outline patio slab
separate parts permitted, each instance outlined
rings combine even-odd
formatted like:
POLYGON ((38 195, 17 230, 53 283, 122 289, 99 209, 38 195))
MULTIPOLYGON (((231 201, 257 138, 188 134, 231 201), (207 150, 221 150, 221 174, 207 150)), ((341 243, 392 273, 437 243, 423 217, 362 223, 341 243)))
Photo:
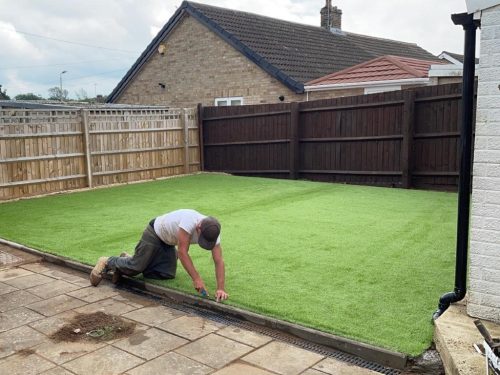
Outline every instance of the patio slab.
POLYGON ((168 352, 188 343, 189 341, 186 340, 155 328, 153 328, 146 330, 136 330, 134 334, 113 344, 114 346, 126 351, 139 357, 148 360, 152 359, 168 352))
POLYGON ((106 299, 108 300, 103 300, 93 303, 85 305, 74 310, 77 312, 84 314, 88 314, 97 312, 101 311, 109 315, 120 315, 131 311, 136 309, 136 308, 127 304, 110 299, 106 299))
POLYGON ((10 310, 41 301, 41 298, 34 295, 23 290, 19 290, 6 294, 2 295, 2 302, 0 305, 0 312, 4 312, 10 310))
POLYGON ((37 354, 59 365, 77 358, 106 346, 106 344, 101 342, 81 341, 83 342, 55 342, 50 340, 39 345, 34 349, 37 354))
POLYGON ((27 355, 23 354, 17 354, 6 359, 0 362, 0 365, 2 369, 2 373, 10 375, 33 375, 38 374, 55 366, 54 364, 34 354, 27 355))
POLYGON ((70 322, 76 314, 74 311, 68 311, 49 317, 45 317, 45 318, 29 324, 33 328, 42 333, 48 336, 52 335, 62 327, 70 322))
POLYGON ((117 375, 137 366, 145 361, 133 355, 114 347, 107 346, 103 348, 74 360, 63 364, 63 367, 78 375, 94 375, 98 374, 117 375))
POLYGON ((169 369, 169 373, 173 374, 194 375, 204 375, 213 371, 213 369, 174 352, 170 352, 135 368, 126 372, 130 375, 140 375, 163 374, 167 368, 169 369))
POLYGON ((7 268, 9 269, 1 270, 0 273, 0 282, 4 282, 15 278, 23 276, 31 275, 34 273, 30 271, 22 268, 7 268))
POLYGON ((200 337, 205 336, 226 326, 225 325, 207 320, 196 316, 183 316, 176 319, 165 322, 157 325, 157 327, 190 340, 194 340, 200 337))
POLYGON ((129 319, 136 321, 140 323, 152 326, 156 326, 162 323, 185 315, 179 311, 163 306, 157 305, 143 308, 129 313, 123 314, 123 317, 129 319))
POLYGON ((5 282, 0 282, 0 296, 4 294, 5 294, 18 290, 18 288, 16 288, 10 285, 3 283, 5 282))
POLYGON ((86 304, 85 302, 70 296, 65 295, 61 295, 55 297, 28 305, 29 308, 46 316, 51 316, 69 310, 77 308, 86 304))
POLYGON ((317 363, 325 357, 318 354, 307 351, 282 342, 273 341, 261 348, 243 358, 244 361, 283 375, 288 375, 299 374, 317 363))
POLYGON ((27 289, 27 291, 35 295, 44 299, 50 298, 70 292, 82 288, 75 284, 71 283, 61 280, 57 280, 51 279, 54 280, 49 283, 37 286, 27 289))
POLYGON ((7 331, 14 328, 19 327, 44 318, 44 316, 24 307, 19 307, 21 308, 10 310, 0 314, 0 332, 7 331))
POLYGON ((260 334, 233 326, 229 326, 218 331, 217 330, 217 334, 231 339, 253 347, 259 347, 273 340, 269 337, 260 334))
POLYGON ((334 375, 357 375, 355 374, 364 375, 376 375, 376 372, 347 363, 331 359, 332 358, 326 358, 314 366, 312 369, 320 371, 323 373, 334 375))
POLYGON ((66 293, 70 296, 77 298, 86 302, 91 303, 96 302, 100 300, 111 298, 118 295, 115 289, 111 287, 103 285, 103 286, 97 288, 91 286, 82 288, 78 290, 72 292, 66 293))
POLYGON ((274 375, 274 373, 261 369, 257 368, 245 363, 233 363, 226 367, 213 373, 213 375, 243 375, 241 374, 250 375, 274 375))
POLYGON ((0 358, 3 358, 22 350, 31 348, 45 341, 46 337, 42 334, 27 326, 24 326, 17 328, 4 332, 0 334, 0 358))
POLYGON ((3 281, 7 284, 20 289, 25 289, 29 288, 48 283, 55 280, 54 279, 44 275, 38 274, 30 274, 32 275, 23 276, 3 281))
POLYGON ((254 349, 254 348, 214 334, 209 334, 209 335, 195 341, 176 350, 176 352, 213 368, 219 369, 238 358, 239 358, 254 349))

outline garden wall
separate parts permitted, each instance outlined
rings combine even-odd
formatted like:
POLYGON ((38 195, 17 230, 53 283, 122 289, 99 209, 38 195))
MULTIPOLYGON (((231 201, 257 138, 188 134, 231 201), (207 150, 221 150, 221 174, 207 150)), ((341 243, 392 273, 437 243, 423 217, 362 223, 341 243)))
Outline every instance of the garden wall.
POLYGON ((136 108, 132 109, 82 109, 66 110, 12 109, 0 111, 0 200, 73 189, 144 180, 199 171, 199 157, 198 127, 196 109, 183 109, 136 108))
POLYGON ((211 171, 222 171, 234 174, 283 178, 297 178, 321 181, 387 186, 455 190, 458 184, 459 156, 459 133, 461 118, 461 84, 450 84, 376 94, 304 102, 232 107, 201 107, 203 153, 204 169, 211 171))

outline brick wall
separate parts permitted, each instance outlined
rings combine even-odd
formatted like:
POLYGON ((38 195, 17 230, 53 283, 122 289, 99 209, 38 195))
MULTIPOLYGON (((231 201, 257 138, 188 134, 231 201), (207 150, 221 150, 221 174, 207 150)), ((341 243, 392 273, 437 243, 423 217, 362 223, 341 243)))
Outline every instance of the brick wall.
POLYGON ((472 200, 472 222, 471 229, 468 313, 473 316, 500 322, 500 103, 500 5, 483 11, 481 21, 481 53, 480 58, 476 129, 474 160, 474 174, 472 200))
POLYGON ((286 102, 305 100, 304 95, 296 94, 256 65, 199 22, 187 14, 165 40, 166 52, 162 55, 155 52, 118 99, 117 103, 142 104, 160 104, 175 107, 190 107, 200 103, 206 106, 213 105, 216 97, 243 97, 244 104, 274 103, 279 102, 278 96, 284 95, 286 102), (161 88, 157 83, 165 83, 166 89, 161 88))

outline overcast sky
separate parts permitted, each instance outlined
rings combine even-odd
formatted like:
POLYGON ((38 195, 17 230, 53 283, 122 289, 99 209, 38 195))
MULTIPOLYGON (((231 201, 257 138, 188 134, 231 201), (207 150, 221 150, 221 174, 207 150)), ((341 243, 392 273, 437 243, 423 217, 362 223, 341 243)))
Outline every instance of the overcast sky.
MULTIPOLYGON (((62 71, 67 71, 62 77, 63 88, 68 90, 71 97, 75 98, 75 93, 84 89, 90 98, 97 94, 109 94, 130 67, 182 2, 178 0, 0 0, 0 83, 10 96, 30 92, 47 97, 49 88, 59 85, 62 71)), ((463 30, 451 22, 450 14, 466 12, 465 0, 332 0, 332 4, 342 9, 342 28, 346 31, 416 43, 435 55, 444 50, 463 54, 463 30)), ((319 26, 320 22, 319 10, 325 5, 325 0, 198 0, 197 2, 250 12, 290 21, 319 26)))

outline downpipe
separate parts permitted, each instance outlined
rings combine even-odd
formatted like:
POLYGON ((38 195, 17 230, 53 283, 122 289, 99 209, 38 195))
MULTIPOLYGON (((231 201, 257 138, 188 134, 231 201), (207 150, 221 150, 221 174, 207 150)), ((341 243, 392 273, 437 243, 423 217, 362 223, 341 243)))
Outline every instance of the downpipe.
POLYGON ((475 73, 476 30, 480 22, 473 19, 473 14, 462 13, 452 15, 452 21, 457 25, 462 25, 465 32, 462 98, 462 125, 460 137, 461 153, 458 198, 458 210, 456 252, 455 285, 453 292, 449 292, 440 297, 438 308, 432 315, 433 322, 443 314, 451 304, 460 301, 465 297, 467 288, 467 265, 469 234, 470 202, 471 192, 473 117, 475 73))

